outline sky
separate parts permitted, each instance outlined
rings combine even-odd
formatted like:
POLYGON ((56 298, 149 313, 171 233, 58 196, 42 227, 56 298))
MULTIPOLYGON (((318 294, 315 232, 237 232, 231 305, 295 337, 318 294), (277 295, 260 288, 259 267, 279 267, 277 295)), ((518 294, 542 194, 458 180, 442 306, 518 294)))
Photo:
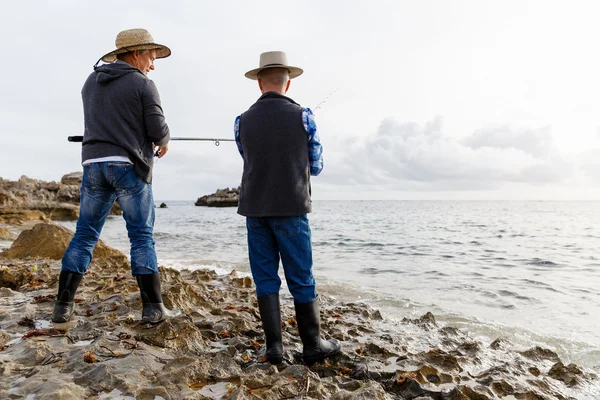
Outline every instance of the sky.
MULTIPOLYGON (((0 159, 0 178, 15 180, 24 175, 38 179, 58 181, 66 173, 81 170, 80 145, 67 142, 66 137, 84 132, 80 89, 97 59, 113 49, 117 32, 132 28, 147 28, 157 42, 171 47, 172 57, 158 60, 149 76, 157 85, 172 137, 232 138, 234 118, 253 104, 260 95, 257 83, 244 77, 244 72, 257 67, 261 51, 285 50, 290 64, 303 68, 305 74, 293 80, 288 95, 304 106, 314 108, 324 152, 325 167, 321 175, 311 180, 314 200, 353 199, 375 200, 402 199, 513 200, 600 200, 600 23, 600 3, 595 1, 470 0, 372 1, 187 1, 54 1, 14 1, 4 4, 0 21, 0 80, 0 136, 4 147, 0 159)), ((239 186, 243 164, 234 143, 172 142, 168 154, 154 165, 154 199, 192 200, 221 188, 239 186)))

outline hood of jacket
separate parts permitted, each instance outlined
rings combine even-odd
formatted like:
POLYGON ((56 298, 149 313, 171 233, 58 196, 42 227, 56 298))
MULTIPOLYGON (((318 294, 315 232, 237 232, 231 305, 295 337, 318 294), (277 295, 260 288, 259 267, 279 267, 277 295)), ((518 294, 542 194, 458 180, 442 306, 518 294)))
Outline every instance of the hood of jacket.
POLYGON ((99 66, 95 68, 96 76, 96 82, 99 84, 107 84, 127 74, 132 73, 139 73, 145 76, 139 69, 123 61, 118 60, 116 62, 99 66))

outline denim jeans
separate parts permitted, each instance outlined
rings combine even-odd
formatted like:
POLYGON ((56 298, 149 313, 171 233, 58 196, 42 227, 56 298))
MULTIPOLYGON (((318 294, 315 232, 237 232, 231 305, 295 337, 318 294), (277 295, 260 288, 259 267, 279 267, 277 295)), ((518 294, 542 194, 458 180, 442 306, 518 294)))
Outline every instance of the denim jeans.
POLYGON ((288 287, 295 301, 300 304, 312 302, 316 297, 316 285, 312 270, 312 257, 311 232, 308 219, 306 215, 291 217, 247 217, 248 245, 251 270, 256 287, 257 296, 263 296, 279 292, 281 281, 278 274, 279 260, 281 260, 288 287))
POLYGON ((157 261, 153 236, 153 229, 155 214, 152 186, 138 177, 132 164, 120 162, 100 162, 84 166, 81 188, 80 207, 80 214, 76 227, 76 231, 62 259, 62 269, 82 274, 86 272, 91 261, 94 248, 99 238, 102 228, 115 200, 117 200, 123 212, 131 247, 130 251, 132 272, 133 276, 157 273, 157 261))

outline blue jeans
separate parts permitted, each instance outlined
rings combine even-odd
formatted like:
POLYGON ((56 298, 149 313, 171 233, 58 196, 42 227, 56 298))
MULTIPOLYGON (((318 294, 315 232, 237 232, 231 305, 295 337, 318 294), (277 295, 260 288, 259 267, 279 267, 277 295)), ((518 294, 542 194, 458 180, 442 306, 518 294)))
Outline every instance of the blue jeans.
POLYGON ((280 292, 281 281, 278 274, 280 257, 288 287, 296 302, 302 304, 312 302, 316 297, 316 285, 312 270, 312 257, 311 232, 308 219, 306 215, 291 217, 247 217, 248 244, 250 265, 258 297, 280 292))
POLYGON ((132 164, 120 162, 101 162, 88 165, 84 167, 81 189, 80 206, 80 215, 77 222, 76 231, 62 259, 62 270, 84 274, 88 268, 92 258, 92 254, 106 219, 116 198, 121 208, 126 224, 131 247, 130 251, 132 272, 133 276, 158 273, 157 260, 154 246, 153 229, 155 214, 152 186, 138 177, 132 164))

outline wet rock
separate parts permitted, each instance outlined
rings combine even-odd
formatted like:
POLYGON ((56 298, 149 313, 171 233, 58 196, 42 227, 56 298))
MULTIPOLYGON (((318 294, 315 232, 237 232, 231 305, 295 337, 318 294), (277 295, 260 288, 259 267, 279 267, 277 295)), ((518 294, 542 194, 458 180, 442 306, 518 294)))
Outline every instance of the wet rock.
POLYGON ((0 287, 4 288, 8 288, 13 290, 17 290, 24 285, 35 281, 35 275, 29 270, 25 268, 13 268, 4 265, 0 265, 0 287))
POLYGON ((250 389, 255 389, 267 386, 271 386, 273 381, 273 373, 277 371, 274 366, 273 369, 269 371, 260 370, 258 369, 248 372, 243 376, 242 375, 241 383, 245 386, 250 389))
POLYGON ((560 361, 559 357, 554 351, 537 346, 532 348, 525 351, 519 352, 524 356, 530 359, 535 360, 548 360, 556 363, 560 361))
MULTIPOLYGON (((47 258, 56 260, 60 260, 67 248, 69 243, 73 236, 73 232, 66 228, 55 224, 41 223, 35 225, 32 229, 23 231, 13 243, 11 247, 0 254, 0 257, 16 259, 22 259, 30 257, 37 258, 47 258)), ((127 256, 119 251, 108 246, 99 240, 94 250, 93 256, 94 260, 103 259, 111 259, 120 263, 128 263, 127 256)))
POLYGON ((400 398, 412 399, 420 397, 425 397, 429 395, 436 396, 433 398, 439 399, 439 393, 435 391, 429 390, 423 387, 415 379, 417 374, 409 373, 399 373, 397 378, 384 382, 384 386, 387 392, 400 396, 400 398))
POLYGON ((429 365, 425 365, 420 368, 416 371, 416 375, 415 379, 419 382, 423 384, 427 384, 431 383, 437 386, 444 384, 452 383, 453 379, 451 375, 442 373, 435 368, 429 365))
POLYGON ((7 333, 2 330, 0 330, 0 348, 13 339, 13 337, 7 333))
POLYGON ((507 382, 504 380, 498 380, 500 381, 495 381, 491 383, 491 388, 496 395, 500 397, 505 397, 509 395, 513 395, 515 394, 515 390, 512 385, 511 385, 507 382))
POLYGON ((506 349, 511 346, 511 344, 509 340, 505 338, 499 338, 495 340, 490 344, 490 348, 494 350, 502 350, 506 349))
POLYGON ((239 379, 242 371, 238 364, 229 356, 224 353, 217 353, 214 357, 210 355, 201 355, 197 357, 184 356, 166 364, 160 374, 159 379, 163 382, 169 382, 173 384, 181 382, 185 382, 188 386, 210 382, 223 381, 229 381, 239 379))
POLYGON ((33 367, 38 365, 48 357, 52 353, 52 349, 44 342, 38 342, 34 340, 30 341, 28 346, 23 346, 19 352, 15 352, 11 360, 25 367, 33 367))
POLYGON ((198 199, 195 204, 197 206, 220 207, 233 207, 238 205, 240 187, 232 189, 218 189, 214 194, 208 195, 203 196, 198 199))
POLYGON ((74 373, 74 382, 78 385, 88 388, 94 393, 105 392, 110 392, 115 388, 128 394, 131 385, 132 384, 123 378, 126 378, 126 373, 132 373, 129 371, 123 371, 123 366, 104 363, 100 363, 96 364, 87 364, 74 373))
POLYGON ((6 228, 0 228, 0 240, 13 240, 18 236, 11 232, 6 228))
POLYGON ((23 382, 22 393, 28 396, 34 395, 36 400, 73 399, 79 398, 80 399, 87 398, 87 389, 72 382, 66 381, 64 376, 54 375, 48 378, 36 377, 36 379, 30 379, 23 382))
MULTIPOLYGON (((199 307, 207 308, 217 306, 211 299, 204 295, 203 291, 198 291, 194 285, 182 281, 179 284, 170 286, 163 297, 163 301, 165 302, 165 306, 170 309, 177 309, 186 311, 186 312, 199 307)), ((169 282, 165 278, 164 282, 169 282)))
POLYGON ((205 349, 204 341, 200 332, 193 323, 190 318, 184 315, 179 317, 171 318, 150 329, 141 329, 136 337, 136 339, 150 345, 173 350, 180 354, 185 354, 191 351, 199 351, 205 349))
POLYGON ((386 393, 380 383, 369 381, 362 385, 356 390, 352 392, 346 390, 342 390, 332 396, 330 400, 385 400, 392 399, 392 397, 386 393))
POLYGON ((463 370, 458 361, 456 357, 441 350, 437 349, 433 349, 431 350, 420 354, 420 358, 427 362, 432 364, 445 371, 457 373, 463 370))
POLYGON ((492 400, 495 396, 486 388, 479 386, 473 388, 469 386, 458 386, 450 391, 448 395, 443 400, 492 400))
POLYGON ((578 385, 580 381, 583 376, 583 371, 578 367, 574 364, 570 364, 566 366, 561 362, 558 362, 552 366, 548 373, 548 376, 560 381, 564 382, 568 387, 572 387, 578 385))
POLYGON ((402 322, 404 323, 408 323, 417 325, 427 330, 437 327, 437 326, 434 315, 430 312, 429 312, 417 319, 413 319, 403 318, 402 322))
POLYGON ((464 342, 459 344, 454 352, 461 356, 468 356, 474 358, 475 358, 477 354, 481 351, 481 347, 479 343, 472 341, 468 341, 470 342, 464 342))

